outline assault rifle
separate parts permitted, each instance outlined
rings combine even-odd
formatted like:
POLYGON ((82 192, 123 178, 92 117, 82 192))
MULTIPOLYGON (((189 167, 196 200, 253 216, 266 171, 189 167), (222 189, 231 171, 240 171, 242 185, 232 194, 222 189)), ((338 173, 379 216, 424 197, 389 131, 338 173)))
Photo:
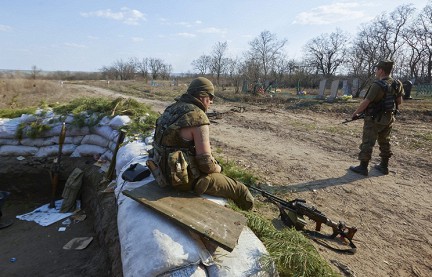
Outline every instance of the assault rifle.
POLYGON ((305 200, 301 199, 297 199, 290 201, 286 201, 263 190, 252 186, 247 186, 251 189, 259 193, 277 206, 279 209, 281 219, 284 224, 289 227, 293 227, 297 230, 300 231, 304 230, 306 223, 304 216, 316 222, 315 231, 319 232, 321 229, 322 223, 332 228, 333 232, 328 238, 333 239, 339 235, 343 240, 345 239, 349 241, 349 245, 352 249, 343 250, 331 248, 337 251, 355 253, 356 247, 352 241, 353 237, 357 231, 357 227, 348 227, 343 221, 336 222, 331 220, 316 208, 307 204, 305 200))
POLYGON ((62 150, 65 138, 66 131, 66 127, 65 122, 63 122, 59 138, 59 148, 58 152, 57 157, 54 161, 51 167, 50 173, 51 181, 51 198, 49 206, 49 208, 55 208, 55 198, 59 180, 60 165, 62 153, 62 150))
POLYGON ((346 119, 346 120, 341 123, 344 124, 357 120, 365 118, 365 113, 363 112, 359 114, 358 114, 354 117, 350 119, 346 119))
POLYGON ((223 113, 215 111, 211 112, 207 112, 206 114, 209 119, 211 118, 220 119, 222 118, 222 115, 223 113))

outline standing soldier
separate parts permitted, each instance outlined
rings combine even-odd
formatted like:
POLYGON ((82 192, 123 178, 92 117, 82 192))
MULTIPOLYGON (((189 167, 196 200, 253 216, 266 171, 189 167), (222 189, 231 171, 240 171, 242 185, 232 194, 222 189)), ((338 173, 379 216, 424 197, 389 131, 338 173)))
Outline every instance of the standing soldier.
POLYGON ((388 166, 389 159, 392 155, 390 144, 390 139, 393 123, 395 119, 394 115, 397 111, 397 107, 402 103, 402 96, 404 95, 403 86, 399 80, 395 80, 390 76, 394 62, 389 60, 381 60, 375 67, 375 77, 378 79, 370 86, 364 99, 353 114, 351 119, 357 119, 361 113, 365 112, 362 140, 358 157, 360 164, 359 166, 351 166, 350 170, 366 176, 368 175, 368 166, 372 153, 374 145, 378 141, 380 152, 381 162, 374 167, 386 176, 389 173, 388 166))
POLYGON ((187 191, 191 190, 199 195, 204 194, 228 198, 234 201, 241 208, 249 211, 253 206, 253 197, 245 185, 222 174, 222 168, 212 155, 210 143, 209 120, 205 112, 213 102, 214 94, 214 86, 207 78, 199 77, 191 82, 186 93, 181 96, 175 103, 167 107, 156 123, 153 146, 153 152, 149 156, 150 168, 159 185, 172 187, 178 190, 187 191))

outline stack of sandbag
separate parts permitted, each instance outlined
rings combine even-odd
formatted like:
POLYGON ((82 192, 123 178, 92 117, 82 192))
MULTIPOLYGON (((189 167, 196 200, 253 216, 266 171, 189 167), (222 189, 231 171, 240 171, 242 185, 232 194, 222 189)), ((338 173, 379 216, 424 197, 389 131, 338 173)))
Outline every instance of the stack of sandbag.
MULTIPOLYGON (((154 180, 151 175, 137 182, 130 182, 122 179, 122 175, 131 165, 137 163, 145 167, 147 158, 147 151, 150 146, 144 142, 133 142, 125 145, 120 148, 118 153, 116 167, 117 176, 115 194, 118 206, 118 227, 124 276, 228 276, 232 277, 241 276, 272 276, 272 274, 264 271, 259 260, 268 253, 263 244, 248 227, 244 227, 239 239, 238 244, 231 253, 219 247, 211 254, 199 238, 184 227, 177 224, 168 218, 122 194, 122 190, 132 190, 137 187, 144 186, 154 180)), ((210 200, 222 205, 226 204, 226 200, 222 198, 204 196, 210 200)))
MULTIPOLYGON (((58 155, 59 145, 59 137, 63 123, 60 117, 51 112, 40 112, 33 115, 24 114, 17 118, 9 119, 0 119, 0 156, 23 156, 46 157, 58 155), (47 127, 45 131, 37 133, 37 137, 32 136, 32 126, 43 126, 47 127), (22 134, 18 139, 18 133, 22 134)), ((93 115, 82 115, 79 117, 84 117, 86 126, 77 127, 75 116, 69 115, 63 120, 66 124, 66 136, 62 148, 62 155, 66 156, 77 157, 92 156, 97 155, 100 159, 111 161, 119 134, 119 130, 130 122, 129 116, 116 116, 113 118, 105 117, 95 124, 91 123, 98 119, 93 115)))

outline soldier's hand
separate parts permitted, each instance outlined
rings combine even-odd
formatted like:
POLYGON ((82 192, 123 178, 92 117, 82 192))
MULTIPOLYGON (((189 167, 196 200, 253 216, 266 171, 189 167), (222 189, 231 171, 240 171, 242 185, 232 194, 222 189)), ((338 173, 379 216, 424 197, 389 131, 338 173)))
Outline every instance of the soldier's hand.
POLYGON ((215 159, 216 161, 216 166, 219 166, 220 167, 220 171, 217 172, 222 173, 223 169, 222 165, 219 163, 220 162, 215 159))

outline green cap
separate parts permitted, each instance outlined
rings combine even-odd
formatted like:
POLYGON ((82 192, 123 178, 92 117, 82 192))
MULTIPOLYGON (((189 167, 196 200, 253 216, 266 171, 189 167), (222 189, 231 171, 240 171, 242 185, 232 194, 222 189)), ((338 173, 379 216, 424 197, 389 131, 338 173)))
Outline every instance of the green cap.
POLYGON ((375 67, 384 69, 386 71, 390 72, 393 68, 394 62, 390 60, 382 60, 376 65, 375 66, 375 67))
POLYGON ((211 81, 206 78, 202 77, 198 77, 191 82, 188 88, 187 93, 192 95, 195 96, 206 96, 210 95, 214 97, 214 87, 211 81))

